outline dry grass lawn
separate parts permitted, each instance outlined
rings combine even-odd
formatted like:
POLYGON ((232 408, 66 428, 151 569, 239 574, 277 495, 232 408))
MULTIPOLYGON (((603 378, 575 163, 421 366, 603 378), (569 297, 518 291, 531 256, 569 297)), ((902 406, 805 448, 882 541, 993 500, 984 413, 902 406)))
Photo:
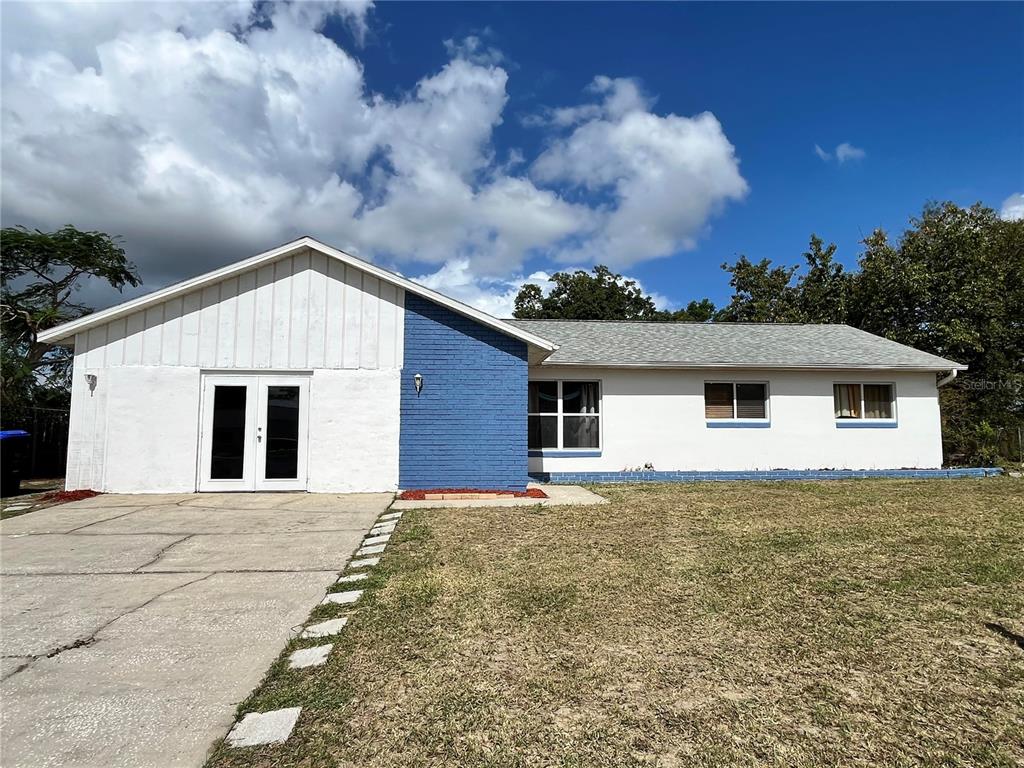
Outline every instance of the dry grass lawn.
MULTIPOLYGON (((1009 479, 617 486, 596 488, 613 502, 602 507, 429 510, 406 513, 366 594, 324 668, 289 671, 280 660, 240 712, 303 705, 298 726, 285 746, 215 751, 209 766, 581 766, 1024 766, 1024 506, 1024 482, 1009 479)), ((327 617, 340 608, 321 608, 313 615, 327 617)), ((289 650, 318 641, 294 641, 289 650)))

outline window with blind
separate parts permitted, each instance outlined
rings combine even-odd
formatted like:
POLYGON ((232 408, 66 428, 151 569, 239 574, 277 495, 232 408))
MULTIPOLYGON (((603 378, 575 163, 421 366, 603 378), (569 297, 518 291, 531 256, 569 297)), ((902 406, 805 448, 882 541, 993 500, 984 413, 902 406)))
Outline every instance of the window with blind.
POLYGON ((530 381, 528 385, 528 449, 600 449, 600 383, 596 381, 530 381))
POLYGON ((894 407, 895 401, 893 384, 859 383, 834 383, 834 415, 837 420, 858 419, 889 420, 894 419, 894 407))
POLYGON ((767 384, 748 382, 706 382, 704 391, 705 407, 705 417, 709 420, 763 420, 767 419, 767 384))

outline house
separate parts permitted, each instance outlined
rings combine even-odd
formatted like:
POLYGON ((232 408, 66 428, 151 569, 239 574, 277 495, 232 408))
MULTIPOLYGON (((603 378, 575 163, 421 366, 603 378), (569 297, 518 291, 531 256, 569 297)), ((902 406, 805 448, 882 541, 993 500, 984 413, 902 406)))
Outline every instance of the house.
POLYGON ((612 477, 628 469, 697 472, 844 469, 935 468, 942 462, 937 380, 965 366, 848 327, 832 325, 765 325, 501 320, 305 236, 248 259, 48 330, 39 340, 74 347, 67 486, 113 492, 296 490, 343 492, 449 487, 520 489, 531 474, 554 478, 612 477))

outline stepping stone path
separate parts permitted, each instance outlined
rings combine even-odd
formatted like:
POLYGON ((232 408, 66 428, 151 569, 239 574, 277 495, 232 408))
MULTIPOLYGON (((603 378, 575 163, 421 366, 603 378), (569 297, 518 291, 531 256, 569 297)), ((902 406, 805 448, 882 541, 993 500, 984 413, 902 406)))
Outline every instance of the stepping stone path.
POLYGON ((351 569, 368 568, 375 566, 380 562, 380 558, 376 557, 370 557, 362 559, 350 561, 347 567, 351 569))
POLYGON ((365 572, 361 573, 351 574, 339 577, 336 583, 348 583, 362 581, 369 578, 369 574, 365 572))
POLYGON ((344 628, 348 621, 348 617, 328 620, 306 627, 299 636, 304 639, 326 637, 338 634, 344 628))
POLYGON ((382 553, 386 549, 386 544, 378 544, 380 545, 364 546, 355 552, 356 557, 362 557, 368 555, 373 555, 382 553))
POLYGON ((231 729, 227 737, 227 743, 232 747, 244 747, 285 742, 294 728, 301 711, 301 707, 294 707, 261 713, 249 713, 231 729))
POLYGON ((321 603, 323 605, 333 604, 344 605, 353 604, 357 602, 363 593, 363 589, 343 592, 327 594, 321 603))
MULTIPOLYGON (((292 707, 261 713, 249 713, 236 723, 226 737, 227 744, 233 748, 282 743, 288 739, 296 724, 302 707, 292 707)), ((347 564, 348 569, 372 568, 380 562, 380 557, 365 557, 382 553, 403 513, 398 511, 380 516, 355 554, 356 558, 347 564)), ((325 665, 334 644, 327 644, 298 650, 289 655, 289 669, 297 669, 325 665)), ((328 637, 340 633, 348 621, 348 616, 315 623, 305 627, 299 637, 304 639, 328 637)), ((321 604, 350 605, 356 603, 363 593, 363 589, 326 594, 321 604)), ((366 580, 370 574, 363 572, 338 577, 337 583, 352 583, 366 580)), ((7 509, 17 510, 19 506, 12 506, 7 509)))
POLYGON ((320 646, 297 650, 290 655, 289 660, 289 669, 295 669, 323 665, 327 660, 329 654, 333 647, 333 643, 320 646))

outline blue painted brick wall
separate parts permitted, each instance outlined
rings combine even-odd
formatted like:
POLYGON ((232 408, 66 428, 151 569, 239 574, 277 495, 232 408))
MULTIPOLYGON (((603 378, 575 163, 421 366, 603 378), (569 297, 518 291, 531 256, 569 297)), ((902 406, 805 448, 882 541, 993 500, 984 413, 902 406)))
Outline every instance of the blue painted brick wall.
POLYGON ((452 487, 523 490, 528 480, 527 453, 527 345, 423 298, 407 293, 405 297, 404 359, 401 388, 400 469, 399 486, 404 489, 452 487), (423 376, 423 390, 417 396, 413 377, 417 372, 423 376))

